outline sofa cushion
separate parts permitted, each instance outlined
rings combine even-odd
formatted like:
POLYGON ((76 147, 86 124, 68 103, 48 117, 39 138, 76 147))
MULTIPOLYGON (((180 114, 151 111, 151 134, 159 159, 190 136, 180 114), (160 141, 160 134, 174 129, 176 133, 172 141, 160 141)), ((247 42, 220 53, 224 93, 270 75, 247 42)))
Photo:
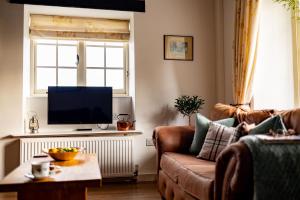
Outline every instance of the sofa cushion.
POLYGON ((209 129, 206 136, 205 141, 199 154, 196 158, 201 158, 212 161, 216 161, 216 159, 221 152, 222 151, 229 145, 232 143, 237 142, 239 139, 243 134, 243 128, 244 122, 240 124, 236 127, 227 127, 220 124, 218 124, 211 122, 209 126, 209 129))
POLYGON ((249 134, 268 134, 269 132, 269 130, 275 131, 275 132, 280 129, 280 130, 287 131, 287 129, 286 129, 283 121, 280 115, 275 115, 277 116, 271 117, 265 120, 259 124, 254 128, 250 130, 249 134))
POLYGON ((174 182, 179 184, 186 192, 200 199, 212 199, 213 192, 214 186, 215 166, 215 162, 198 159, 195 156, 169 152, 167 152, 162 155, 161 164, 161 168, 174 182))
MULTIPOLYGON (((193 140, 190 148, 190 152, 193 154, 198 155, 201 149, 205 139, 209 127, 209 123, 212 121, 207 118, 199 113, 196 114, 195 125, 195 132, 193 140)), ((214 122, 216 123, 224 125, 228 127, 232 127, 234 125, 235 121, 234 117, 221 120, 217 121, 214 122)))

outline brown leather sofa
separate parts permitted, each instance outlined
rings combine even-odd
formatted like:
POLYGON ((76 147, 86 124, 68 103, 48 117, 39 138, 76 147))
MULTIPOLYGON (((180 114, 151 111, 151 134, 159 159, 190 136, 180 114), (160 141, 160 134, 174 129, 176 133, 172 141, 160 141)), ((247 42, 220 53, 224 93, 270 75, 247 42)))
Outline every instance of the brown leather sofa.
MULTIPOLYGON (((194 128, 186 126, 162 126, 155 128, 153 136, 154 141, 157 151, 158 189, 163 199, 170 200, 196 199, 205 200, 223 200, 227 199, 234 200, 244 200, 251 199, 253 194, 252 158, 249 149, 244 143, 240 142, 233 144, 224 150, 215 162, 198 159, 193 155, 189 155, 189 148, 193 140, 194 128)), ((212 120, 217 120, 221 118, 232 117, 236 117, 239 122, 244 121, 251 123, 255 122, 257 124, 273 114, 281 114, 284 122, 288 129, 294 129, 296 133, 300 133, 300 109, 279 112, 274 110, 249 111, 229 106, 221 105, 217 104, 211 115, 212 120), (218 108, 220 105, 222 109, 218 108)))

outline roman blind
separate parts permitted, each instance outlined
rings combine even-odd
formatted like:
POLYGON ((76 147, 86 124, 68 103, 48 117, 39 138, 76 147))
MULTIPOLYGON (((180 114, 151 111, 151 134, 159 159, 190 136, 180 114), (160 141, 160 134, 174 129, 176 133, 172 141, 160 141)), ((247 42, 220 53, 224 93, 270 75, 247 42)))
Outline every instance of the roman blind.
POLYGON ((108 19, 100 18, 73 17, 67 16, 41 15, 37 14, 30 14, 30 37, 33 38, 65 39, 72 39, 95 40, 101 40, 128 41, 130 35, 129 24, 129 20, 108 19))

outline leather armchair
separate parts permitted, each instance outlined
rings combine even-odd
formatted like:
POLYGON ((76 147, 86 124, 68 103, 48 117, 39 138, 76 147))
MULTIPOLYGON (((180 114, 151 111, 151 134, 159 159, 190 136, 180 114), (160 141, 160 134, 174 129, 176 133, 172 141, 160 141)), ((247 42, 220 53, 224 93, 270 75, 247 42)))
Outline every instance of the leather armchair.
POLYGON ((161 157, 164 152, 189 153, 189 148, 192 142, 195 130, 194 127, 186 126, 159 126, 154 129, 153 134, 153 138, 152 138, 157 151, 157 170, 161 169, 160 168, 160 163, 161 157))

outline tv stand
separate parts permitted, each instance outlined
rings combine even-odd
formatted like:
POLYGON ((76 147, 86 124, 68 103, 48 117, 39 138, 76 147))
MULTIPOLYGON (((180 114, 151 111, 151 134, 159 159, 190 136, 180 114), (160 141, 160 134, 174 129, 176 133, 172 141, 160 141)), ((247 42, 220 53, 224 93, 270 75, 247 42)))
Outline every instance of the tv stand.
POLYGON ((79 129, 74 129, 77 131, 92 131, 92 128, 77 128, 79 129))

